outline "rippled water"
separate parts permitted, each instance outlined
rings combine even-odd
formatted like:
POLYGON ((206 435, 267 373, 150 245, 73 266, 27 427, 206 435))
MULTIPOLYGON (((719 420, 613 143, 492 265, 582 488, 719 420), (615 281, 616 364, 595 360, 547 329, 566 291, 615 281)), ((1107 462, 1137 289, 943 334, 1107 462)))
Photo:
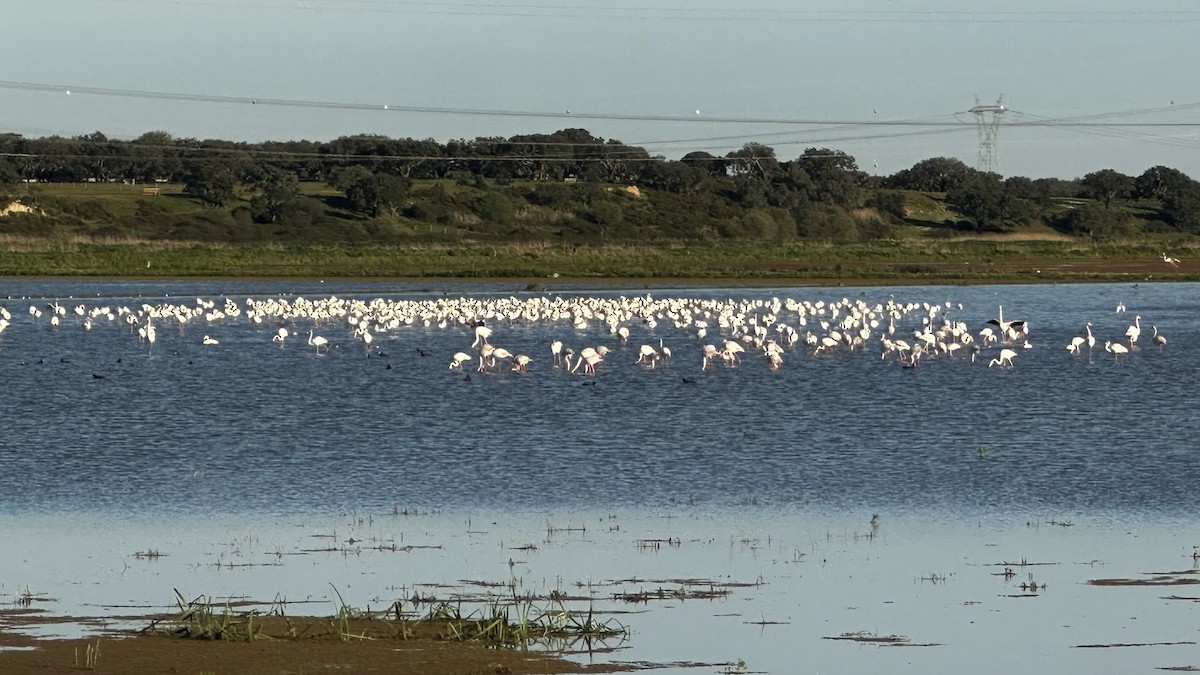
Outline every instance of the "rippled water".
POLYGON ((355 603, 388 602, 406 584, 473 578, 493 579, 520 571, 530 587, 601 579, 715 577, 765 582, 715 606, 681 603, 664 621, 629 619, 635 630, 628 659, 746 661, 752 669, 774 672, 861 672, 862 667, 907 672, 1012 671, 977 660, 1022 635, 1032 651, 1017 660, 1063 672, 1093 672, 1101 656, 1136 667, 1181 665, 1197 657, 1072 648, 1126 634, 1109 624, 1136 615, 1151 634, 1166 630, 1189 606, 1154 600, 1164 592, 1083 587, 1085 579, 1192 565, 1196 484, 1200 484, 1196 375, 1200 361, 1200 288, 1187 284, 967 287, 716 289, 553 289, 550 296, 584 295, 886 301, 951 303, 950 315, 977 330, 1004 304, 1005 316, 1029 320, 1032 349, 1019 349, 1012 369, 987 368, 986 359, 926 359, 918 369, 879 359, 879 351, 819 356, 794 351, 774 373, 762 358, 702 373, 699 339, 665 321, 653 329, 637 324, 624 348, 604 325, 494 325, 493 342, 535 358, 529 374, 465 375, 447 370, 450 355, 471 345, 471 329, 410 326, 377 337, 370 354, 343 324, 316 327, 335 347, 319 355, 304 342, 309 325, 291 325, 301 339, 273 344, 274 324, 253 328, 244 321, 160 329, 152 351, 118 320, 84 332, 72 314, 57 329, 27 312, 55 300, 69 307, 283 296, 423 299, 527 295, 520 287, 354 283, 7 281, 0 289, 13 322, 0 336, 0 520, 24 554, 0 558, 1 595, 26 584, 74 603, 171 602, 173 585, 208 593, 306 596, 344 582, 355 603), (374 553, 222 574, 212 562, 296 551, 314 530, 441 545, 440 552, 411 552, 399 560, 374 553), (1034 601, 1001 599, 1028 577, 997 581, 990 565, 1023 557, 1051 559, 1061 565, 1032 571, 1051 588, 1034 601), (576 348, 606 344, 613 348, 595 378, 568 374, 550 366, 549 343, 556 338, 576 348), (820 640, 859 629, 902 634, 944 646, 890 650, 820 640), (1136 314, 1143 318, 1141 348, 1119 362, 1099 347, 1122 336, 1136 314), (667 370, 636 366, 638 345, 661 340, 675 353, 667 370), (1064 346, 1091 320, 1099 342, 1093 355, 1070 356, 1064 346), (646 552, 636 539, 681 537, 681 546, 646 552), (547 523, 588 525, 586 535, 548 535, 547 523), (153 565, 129 557, 149 547, 174 551, 153 565), (1170 341, 1161 351, 1148 340, 1153 323, 1170 341), (539 548, 514 567, 515 547, 531 543, 539 548), (797 643, 813 662, 795 670, 797 643), (867 522, 876 512, 885 526, 872 534, 867 522))

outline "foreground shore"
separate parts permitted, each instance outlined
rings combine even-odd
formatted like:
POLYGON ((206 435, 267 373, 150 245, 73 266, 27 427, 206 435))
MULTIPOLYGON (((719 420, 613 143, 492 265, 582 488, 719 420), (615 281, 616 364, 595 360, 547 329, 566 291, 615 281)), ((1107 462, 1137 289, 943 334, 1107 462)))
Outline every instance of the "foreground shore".
MULTIPOLYGON (((273 639, 262 637, 254 641, 241 641, 185 639, 152 632, 128 631, 95 637, 70 639, 36 638, 6 629, 53 631, 54 625, 75 620, 45 617, 33 610, 0 611, 0 672, 10 675, 73 673, 84 671, 119 673, 210 673, 214 675, 275 675, 324 672, 359 673, 421 673, 427 675, 455 675, 609 673, 627 669, 613 664, 587 666, 535 650, 492 646, 483 642, 446 641, 427 636, 399 639, 382 636, 340 640, 336 635, 312 635, 310 639, 273 639)), ((329 626, 330 618, 290 617, 292 625, 329 626)), ((356 634, 369 634, 371 621, 361 621, 351 626, 356 634)), ((147 627, 160 617, 142 617, 147 627)))

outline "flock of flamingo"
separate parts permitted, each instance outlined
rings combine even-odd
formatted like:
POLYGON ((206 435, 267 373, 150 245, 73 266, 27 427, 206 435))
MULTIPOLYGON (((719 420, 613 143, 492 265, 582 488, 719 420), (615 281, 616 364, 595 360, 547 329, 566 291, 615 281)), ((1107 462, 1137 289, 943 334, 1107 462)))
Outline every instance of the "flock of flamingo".
MULTIPOLYGON (((221 333, 242 324, 265 333, 281 347, 301 339, 319 356, 338 346, 319 332, 338 332, 337 341, 359 343, 369 355, 386 336, 412 327, 453 330, 474 340, 450 357, 448 370, 486 373, 527 372, 544 358, 551 368, 582 375, 597 375, 616 350, 624 351, 635 333, 647 340, 638 345, 635 364, 649 370, 666 368, 674 357, 694 359, 702 371, 738 365, 757 357, 774 371, 796 355, 823 356, 878 350, 881 359, 913 368, 930 359, 986 359, 989 367, 1011 368, 1022 351, 1031 348, 1029 321, 1004 318, 1003 307, 978 331, 956 316, 963 306, 944 303, 867 302, 862 299, 812 302, 781 298, 730 300, 695 298, 654 298, 648 295, 629 297, 535 297, 443 298, 422 300, 341 298, 334 296, 313 300, 302 298, 234 299, 148 303, 132 306, 60 304, 57 300, 28 304, 28 322, 59 331, 124 326, 153 352, 160 328, 172 328, 185 337, 193 325, 202 325, 200 344, 219 349, 221 333), (515 352, 499 344, 506 331, 513 336, 524 327, 545 325, 570 331, 573 339, 599 342, 576 350, 557 338, 548 343, 543 354, 515 352), (594 328, 608 335, 596 341, 594 328)), ((1143 321, 1139 314, 1118 340, 1104 340, 1103 348, 1118 362, 1139 348, 1143 321)), ((1065 346, 1070 355, 1090 354, 1097 342, 1090 321, 1065 346)), ((0 304, 0 351, 4 346, 4 333, 15 324, 11 312, 0 304)), ((1168 341, 1153 325, 1153 345, 1162 350, 1168 341)), ((1124 313, 1125 305, 1117 304, 1116 314, 1124 313)))

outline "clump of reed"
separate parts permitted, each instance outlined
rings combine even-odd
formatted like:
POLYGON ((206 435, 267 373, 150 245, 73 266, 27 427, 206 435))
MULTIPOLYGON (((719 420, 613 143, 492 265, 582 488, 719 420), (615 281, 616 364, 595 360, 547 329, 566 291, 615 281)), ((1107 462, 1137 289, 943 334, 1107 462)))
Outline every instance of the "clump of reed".
POLYGON ((179 613, 155 622, 143 631, 185 639, 237 641, 274 640, 338 640, 342 641, 387 639, 404 640, 420 639, 475 642, 502 648, 560 647, 582 640, 598 642, 623 638, 627 635, 626 627, 611 619, 601 619, 590 606, 586 611, 569 609, 562 600, 552 600, 545 604, 522 598, 493 599, 485 606, 465 611, 462 603, 438 602, 417 613, 418 603, 413 603, 413 611, 405 611, 403 600, 397 601, 383 611, 360 610, 346 604, 336 587, 337 609, 331 617, 286 617, 281 603, 265 613, 255 610, 236 612, 229 603, 218 605, 209 597, 201 596, 189 602, 176 590, 179 613))

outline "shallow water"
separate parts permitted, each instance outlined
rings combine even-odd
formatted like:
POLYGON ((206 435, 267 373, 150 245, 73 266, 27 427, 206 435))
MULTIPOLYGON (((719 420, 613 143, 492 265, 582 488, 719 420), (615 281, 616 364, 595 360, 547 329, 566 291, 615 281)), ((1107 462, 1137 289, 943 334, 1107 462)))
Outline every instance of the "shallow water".
POLYGON ((518 287, 316 283, 20 281, 2 286, 13 324, 1 334, 0 522, 7 543, 0 564, 0 603, 27 590, 56 598, 39 605, 58 613, 110 616, 135 613, 112 605, 169 606, 176 595, 317 598, 314 613, 333 613, 331 583, 351 605, 381 607, 413 594, 416 584, 448 583, 464 594, 480 590, 460 580, 511 582, 535 594, 616 580, 640 581, 591 588, 598 610, 645 610, 613 616, 633 632, 609 660, 733 662, 764 672, 1122 671, 1197 664, 1195 645, 1082 649, 1080 644, 1194 641, 1193 602, 1160 599, 1190 587, 1096 587, 1086 580, 1192 569, 1197 533, 1193 497, 1200 473, 1195 450, 1200 293, 1189 284, 819 289, 555 289, 552 295, 691 297, 951 303, 950 314, 978 331, 1002 303, 1007 317, 1029 320, 1032 349, 1019 349, 1012 369, 987 368, 993 347, 977 359, 929 359, 916 369, 880 359, 878 349, 829 356, 790 351, 773 373, 760 358, 702 373, 698 339, 668 322, 634 325, 624 348, 600 321, 579 332, 568 324, 494 325, 493 342, 535 358, 529 374, 458 374, 447 369, 450 355, 471 345, 470 327, 409 326, 378 335, 370 353, 340 323, 315 326, 335 347, 320 355, 303 342, 310 325, 291 325, 299 340, 273 344, 274 326, 235 321, 160 328, 152 350, 118 320, 84 332, 71 313, 57 329, 27 313, 29 305, 111 305, 296 296, 418 299, 525 296, 518 287), (610 597, 692 577, 739 583, 725 598, 626 605, 610 597), (613 347, 594 378, 550 367, 549 342, 613 347), (855 631, 903 635, 931 647, 882 647, 821 639, 855 631), (1099 347, 1120 339, 1136 313, 1143 318, 1141 349, 1118 361, 1099 347), (666 370, 636 366, 638 345, 661 339, 675 352, 666 370), (1093 354, 1071 357, 1064 347, 1090 320, 1100 342, 1093 354), (998 562, 1055 562, 1002 577, 998 562), (1152 323, 1170 340, 1161 352, 1148 340, 1152 323), (438 547, 378 551, 389 545, 438 547), (222 344, 200 345, 206 333, 222 344))

